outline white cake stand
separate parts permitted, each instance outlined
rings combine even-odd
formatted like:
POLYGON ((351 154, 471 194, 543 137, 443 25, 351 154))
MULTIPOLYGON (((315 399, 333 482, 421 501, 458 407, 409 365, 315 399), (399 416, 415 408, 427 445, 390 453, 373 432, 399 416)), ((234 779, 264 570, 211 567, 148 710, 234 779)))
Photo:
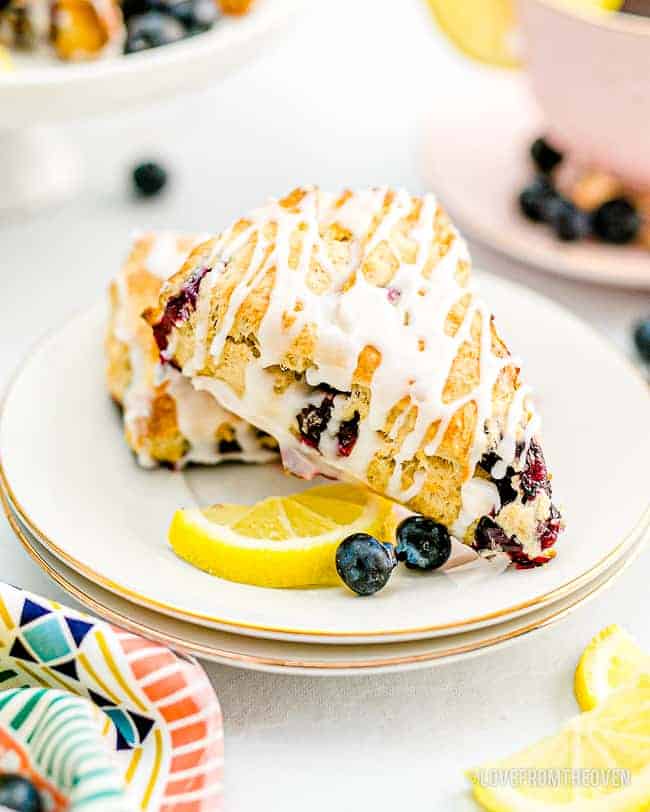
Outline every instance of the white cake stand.
POLYGON ((17 71, 0 74, 0 216, 33 211, 72 196, 80 181, 80 165, 75 147, 56 133, 56 123, 125 109, 210 84, 248 61, 287 27, 308 0, 258 0, 251 12, 241 18, 224 18, 210 31, 180 42, 146 52, 80 64, 66 64, 39 57, 26 56, 17 60, 17 71))

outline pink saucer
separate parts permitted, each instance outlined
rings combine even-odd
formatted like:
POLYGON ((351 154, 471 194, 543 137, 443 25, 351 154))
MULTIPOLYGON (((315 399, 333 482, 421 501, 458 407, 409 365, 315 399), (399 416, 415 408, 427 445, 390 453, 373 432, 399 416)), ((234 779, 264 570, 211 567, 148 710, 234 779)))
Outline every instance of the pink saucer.
POLYGON ((497 72, 476 70, 471 81, 453 84, 454 96, 436 96, 436 114, 427 121, 421 158, 421 169, 427 187, 436 193, 467 236, 482 242, 520 261, 537 266, 547 271, 596 283, 650 290, 650 252, 636 247, 616 247, 590 241, 564 243, 556 239, 548 227, 530 223, 519 212, 516 201, 517 194, 534 176, 527 155, 529 144, 545 130, 540 114, 528 90, 525 77, 497 72))

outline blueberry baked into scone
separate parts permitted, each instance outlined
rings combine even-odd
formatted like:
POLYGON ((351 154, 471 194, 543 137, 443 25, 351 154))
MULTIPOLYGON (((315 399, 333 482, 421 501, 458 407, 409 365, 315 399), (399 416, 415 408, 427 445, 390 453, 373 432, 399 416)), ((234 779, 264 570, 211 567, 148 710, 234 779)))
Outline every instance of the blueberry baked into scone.
POLYGON ((451 533, 480 551, 506 552, 520 569, 541 565, 550 559, 563 522, 552 500, 550 477, 538 436, 539 421, 517 362, 499 336, 491 313, 473 289, 468 248, 432 194, 414 198, 404 191, 377 189, 332 194, 307 186, 249 213, 217 236, 196 247, 179 272, 164 285, 158 306, 147 312, 163 362, 228 409, 278 440, 285 468, 306 479, 318 473, 359 483, 445 525, 451 533))
POLYGON ((159 354, 151 328, 141 317, 142 311, 156 304, 164 281, 178 270, 190 251, 203 238, 169 233, 151 233, 139 236, 134 241, 128 258, 109 290, 110 313, 106 338, 106 375, 109 392, 122 409, 126 440, 143 466, 148 467, 161 463, 180 467, 189 462, 213 464, 224 461, 267 462, 277 457, 277 446, 270 437, 221 408, 210 394, 194 390, 190 382, 169 364, 159 365, 159 354))

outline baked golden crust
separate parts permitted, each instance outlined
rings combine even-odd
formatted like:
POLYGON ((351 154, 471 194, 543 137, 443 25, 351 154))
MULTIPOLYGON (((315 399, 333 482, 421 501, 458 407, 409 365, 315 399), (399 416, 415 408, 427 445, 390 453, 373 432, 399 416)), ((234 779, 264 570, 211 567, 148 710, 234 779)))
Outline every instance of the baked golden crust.
POLYGON ((357 480, 419 512, 430 515, 476 546, 506 550, 522 566, 547 560, 560 527, 559 513, 551 506, 549 479, 535 434, 537 419, 518 367, 499 336, 491 313, 473 292, 467 248, 434 197, 417 198, 387 189, 330 195, 306 187, 237 221, 229 230, 198 247, 164 289, 158 306, 147 314, 164 357, 231 410, 277 437, 286 463, 303 475, 315 470, 357 480), (506 527, 486 528, 503 509, 506 527), (506 500, 506 481, 516 497, 506 500), (530 528, 523 539, 513 529, 530 528), (530 474, 531 466, 539 468, 537 479, 530 474))
POLYGON ((163 463, 179 466, 189 461, 212 463, 228 460, 266 461, 273 458, 275 449, 269 439, 241 420, 223 410, 207 394, 197 392, 173 369, 160 370, 159 353, 151 328, 141 316, 142 312, 156 302, 165 279, 182 261, 199 239, 193 236, 151 233, 136 238, 124 266, 109 288, 110 311, 105 341, 107 386, 112 397, 123 409, 127 442, 143 465, 163 463))

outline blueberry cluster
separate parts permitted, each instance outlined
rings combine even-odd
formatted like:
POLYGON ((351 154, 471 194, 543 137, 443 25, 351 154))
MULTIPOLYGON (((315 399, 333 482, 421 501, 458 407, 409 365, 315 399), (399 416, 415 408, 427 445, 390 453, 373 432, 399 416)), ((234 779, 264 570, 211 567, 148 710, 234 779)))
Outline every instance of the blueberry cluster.
POLYGON ((550 224, 559 239, 566 241, 574 241, 592 236, 606 243, 623 245, 633 241, 637 238, 641 225, 641 218, 633 203, 625 197, 619 197, 606 201, 592 211, 583 211, 557 190, 553 181, 553 173, 562 161, 562 155, 543 138, 539 138, 531 145, 530 154, 538 173, 534 181, 519 194, 519 205, 524 215, 533 222, 550 224))
POLYGON ((127 36, 124 49, 126 54, 134 53, 169 44, 208 30, 216 23, 220 15, 216 0, 123 0, 122 9, 127 31, 127 36))
POLYGON ((451 539, 446 526, 420 515, 405 518, 396 530, 396 544, 385 543, 365 533, 356 533, 343 540, 336 551, 336 567, 341 580, 355 593, 365 596, 374 594, 384 587, 399 562, 404 562, 407 568, 423 571, 429 571, 441 567, 451 556, 451 539))

